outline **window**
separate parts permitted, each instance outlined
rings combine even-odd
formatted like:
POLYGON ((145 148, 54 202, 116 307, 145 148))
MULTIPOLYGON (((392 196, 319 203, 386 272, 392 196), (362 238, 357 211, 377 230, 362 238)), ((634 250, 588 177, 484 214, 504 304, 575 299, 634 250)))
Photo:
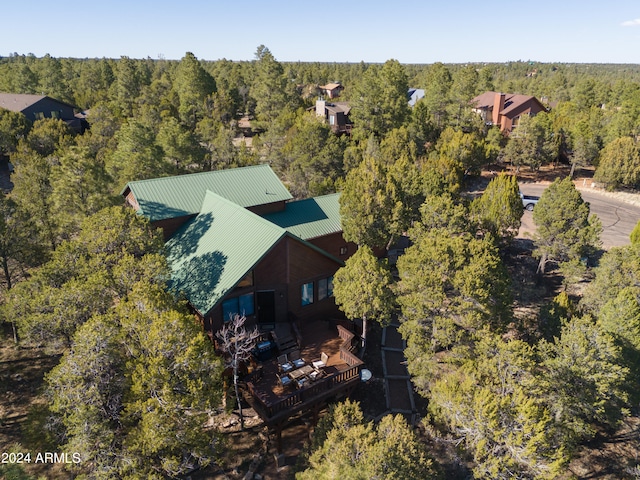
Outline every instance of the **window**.
POLYGON ((329 279, 323 278, 325 279, 320 279, 318 282, 318 299, 319 301, 324 299, 327 298, 327 280, 329 279))
POLYGON ((335 123, 335 115, 329 115, 329 124, 331 125, 335 125, 336 121, 335 123))
POLYGON ((249 286, 253 286, 254 282, 253 277, 253 271, 251 271, 237 284, 236 288, 246 287, 249 286))
POLYGON ((241 296, 226 299, 222 304, 223 321, 227 322, 234 318, 235 315, 242 315, 249 316, 255 314, 254 301, 254 296, 252 292, 241 296))
POLYGON ((36 120, 40 120, 45 118, 43 112, 36 112, 35 111, 34 116, 36 120))
POLYGON ((318 299, 319 301, 333 296, 333 276, 318 280, 318 299))
POLYGON ((346 255, 348 251, 348 247, 347 246, 343 246, 341 247, 340 248, 340 255, 346 255))
POLYGON ((51 118, 57 119, 60 118, 60 112, 58 111, 51 111, 51 118))
POLYGON ((314 299, 314 286, 313 282, 312 282, 301 285, 301 305, 303 306, 308 305, 313 303, 314 299))

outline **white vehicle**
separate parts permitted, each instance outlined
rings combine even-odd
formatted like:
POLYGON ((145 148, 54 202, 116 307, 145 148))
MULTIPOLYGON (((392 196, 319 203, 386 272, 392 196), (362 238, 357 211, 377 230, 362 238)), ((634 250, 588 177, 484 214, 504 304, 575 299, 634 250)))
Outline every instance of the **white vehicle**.
POLYGON ((535 204, 539 201, 540 197, 534 196, 524 195, 520 190, 519 195, 523 203, 523 206, 526 210, 531 211, 534 209, 535 204))

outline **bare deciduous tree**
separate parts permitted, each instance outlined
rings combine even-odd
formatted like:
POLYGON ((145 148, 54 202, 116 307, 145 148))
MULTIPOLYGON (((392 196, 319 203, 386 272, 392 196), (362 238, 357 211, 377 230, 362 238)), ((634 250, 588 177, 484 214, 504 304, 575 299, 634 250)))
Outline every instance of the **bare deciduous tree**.
POLYGON ((241 364, 249 359, 251 355, 251 351, 254 347, 256 341, 260 334, 257 328, 248 331, 244 326, 247 317, 236 314, 229 322, 225 324, 221 330, 216 333, 219 343, 220 348, 225 352, 225 366, 232 368, 233 376, 233 384, 238 407, 241 425, 241 429, 244 430, 244 420, 241 399, 239 394, 238 379, 238 371, 241 364))

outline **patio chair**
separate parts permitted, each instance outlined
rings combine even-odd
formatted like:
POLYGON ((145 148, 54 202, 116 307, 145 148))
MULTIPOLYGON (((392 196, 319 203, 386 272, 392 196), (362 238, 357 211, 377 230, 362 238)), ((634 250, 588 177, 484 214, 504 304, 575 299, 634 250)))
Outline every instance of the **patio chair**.
POLYGON ((322 351, 320 360, 319 360, 312 362, 313 367, 317 370, 326 367, 328 362, 328 355, 322 351))
POLYGON ((288 356, 289 360, 294 363, 293 364, 295 368, 299 368, 303 367, 306 363, 305 360, 300 357, 300 352, 297 350, 293 350, 288 356))
POLYGON ((296 381, 298 388, 301 388, 305 386, 309 381, 310 380, 306 377, 302 377, 296 380, 296 381))
POLYGON ((321 379, 324 375, 324 370, 314 370, 309 374, 309 378, 312 382, 321 379))
POLYGON ((289 372, 289 371, 293 370, 293 363, 289 362, 288 358, 286 354, 277 357, 278 364, 280 372, 285 373, 289 372))
POLYGON ((280 375, 276 374, 277 377, 279 382, 282 387, 286 387, 292 384, 292 381, 290 377, 286 375, 280 375))

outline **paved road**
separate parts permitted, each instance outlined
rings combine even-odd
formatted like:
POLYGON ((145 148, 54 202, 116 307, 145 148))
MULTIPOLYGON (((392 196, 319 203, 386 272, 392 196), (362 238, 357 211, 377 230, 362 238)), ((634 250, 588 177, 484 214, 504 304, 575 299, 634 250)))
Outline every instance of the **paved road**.
MULTIPOLYGON (((588 187, 579 189, 585 201, 590 202, 591 212, 599 217, 603 226, 603 231, 601 238, 605 249, 617 246, 629 245, 629 235, 640 219, 640 201, 633 204, 610 196, 606 193, 595 191, 588 187)), ((522 220, 522 225, 519 236, 526 237, 535 231, 531 212, 525 211, 522 220)), ((521 189, 524 194, 540 196, 548 184, 520 184, 521 189)))

